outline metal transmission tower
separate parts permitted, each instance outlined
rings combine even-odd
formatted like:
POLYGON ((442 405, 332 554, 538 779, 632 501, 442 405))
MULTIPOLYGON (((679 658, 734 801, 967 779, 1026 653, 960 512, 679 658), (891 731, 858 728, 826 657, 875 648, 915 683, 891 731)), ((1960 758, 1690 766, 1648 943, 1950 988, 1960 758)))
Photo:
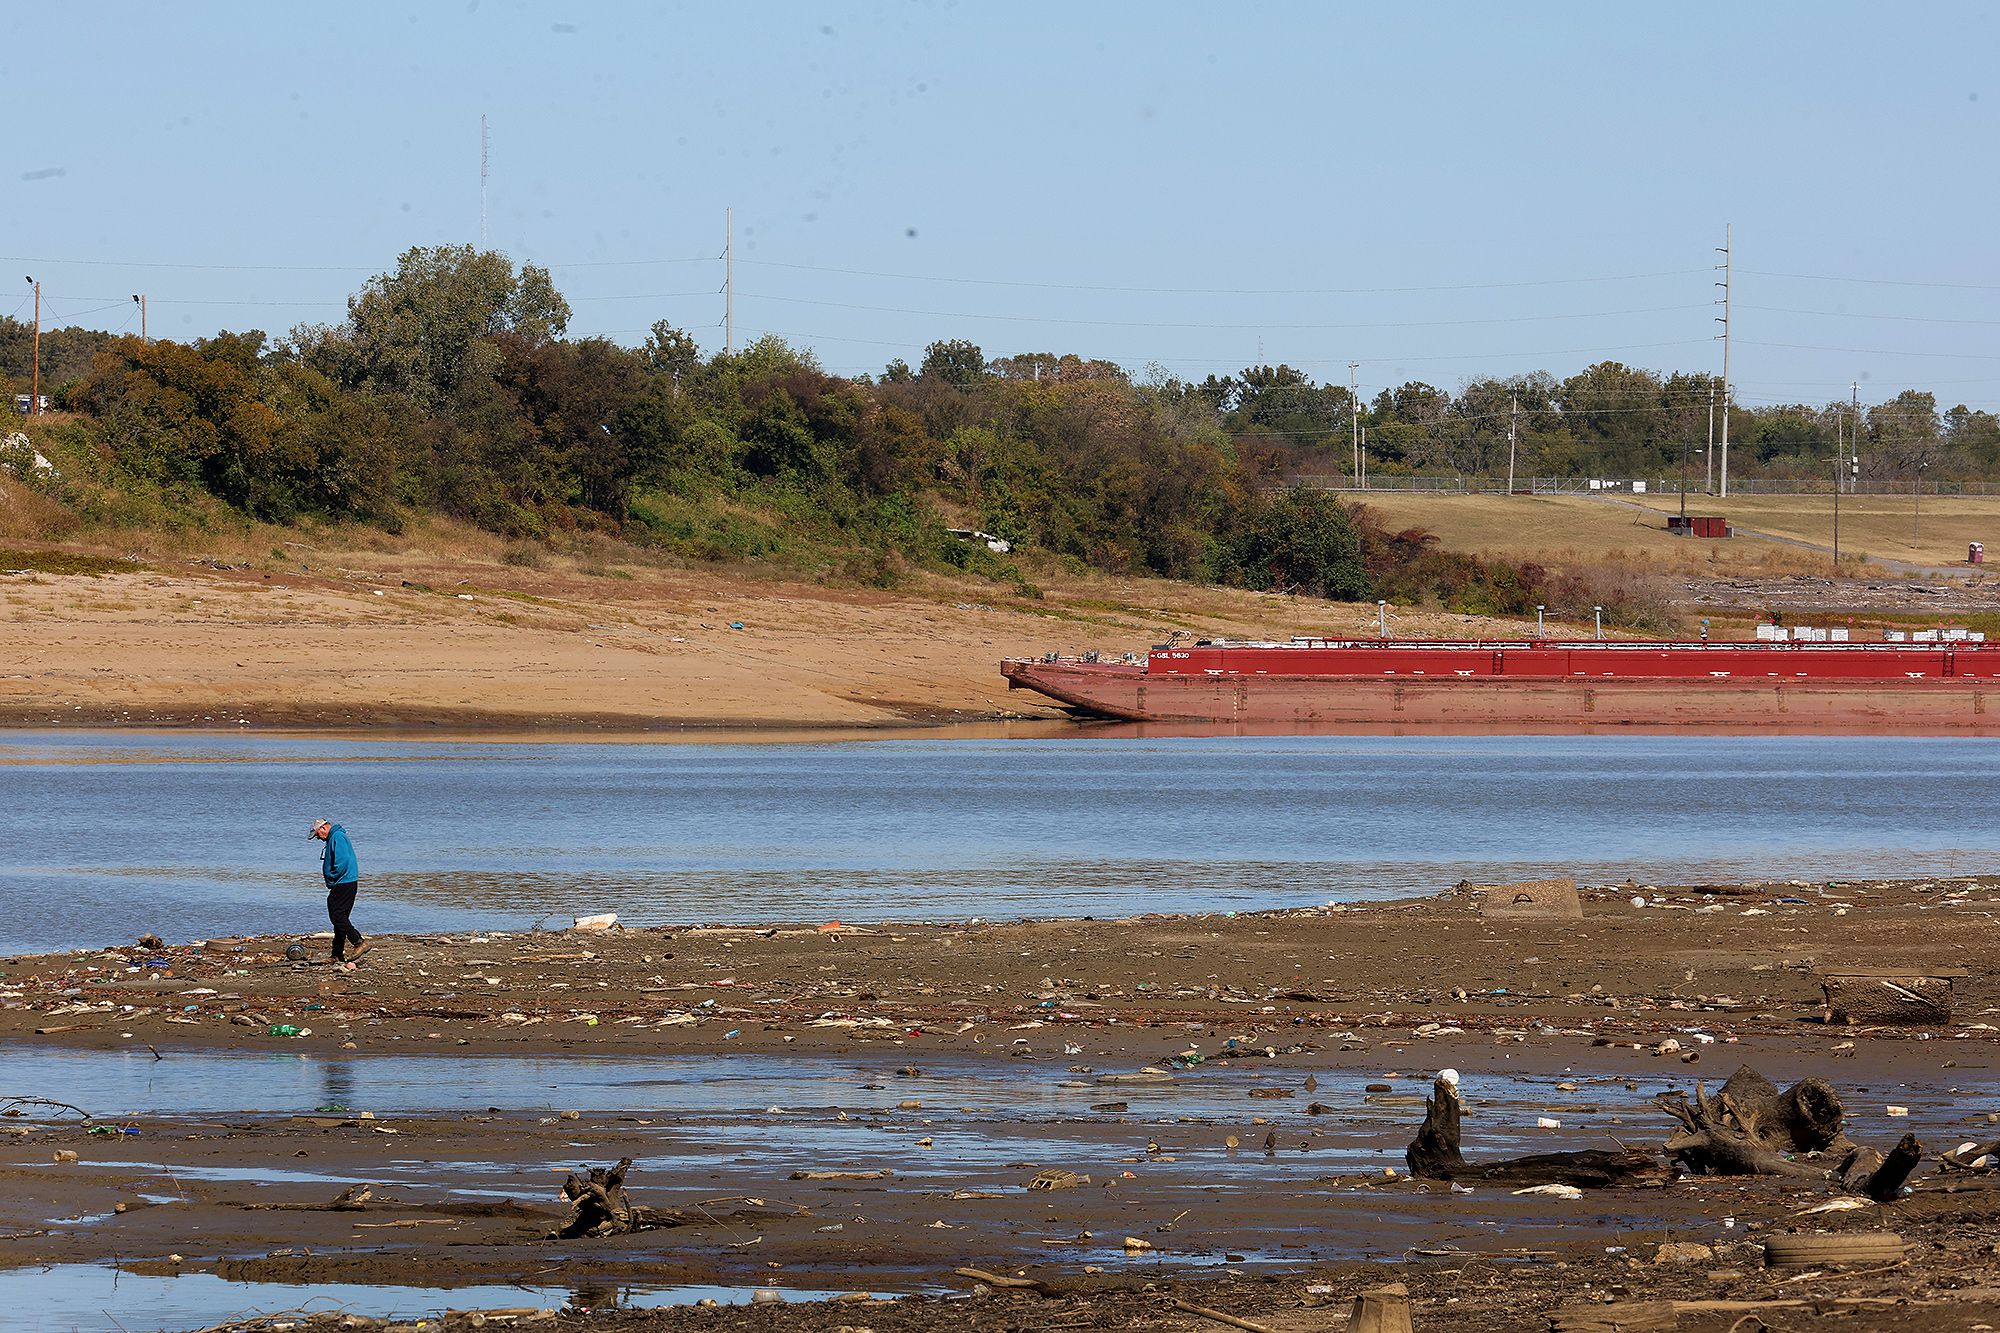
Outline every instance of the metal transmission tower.
POLYGON ((1719 284, 1723 292, 1721 303, 1724 312, 1719 321, 1722 325, 1723 360, 1722 375, 1723 422, 1722 429, 1720 468, 1720 496, 1728 496, 1728 474, 1730 407, 1730 361, 1733 260, 1733 224, 1726 224, 1724 246, 1717 249, 1725 258, 1720 266, 1725 277, 1719 284))
POLYGON ((482 250, 486 249, 488 241, 488 207, 487 202, 489 174, 489 132, 487 116, 482 113, 480 131, 480 246, 482 250))

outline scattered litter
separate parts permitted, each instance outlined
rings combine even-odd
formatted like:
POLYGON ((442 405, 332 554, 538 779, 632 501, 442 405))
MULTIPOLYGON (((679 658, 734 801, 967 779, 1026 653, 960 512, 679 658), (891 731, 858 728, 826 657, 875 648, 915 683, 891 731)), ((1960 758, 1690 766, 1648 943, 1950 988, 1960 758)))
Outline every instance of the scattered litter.
POLYGON ((1828 1213, 1861 1210, 1871 1206, 1868 1200, 1850 1196, 1831 1200, 1800 1210, 1798 1215, 1824 1214, 1828 1213))
POLYGON ((1583 1198, 1583 1191, 1576 1186, 1550 1183, 1513 1190, 1514 1195, 1546 1196, 1568 1200, 1575 1200, 1583 1198))

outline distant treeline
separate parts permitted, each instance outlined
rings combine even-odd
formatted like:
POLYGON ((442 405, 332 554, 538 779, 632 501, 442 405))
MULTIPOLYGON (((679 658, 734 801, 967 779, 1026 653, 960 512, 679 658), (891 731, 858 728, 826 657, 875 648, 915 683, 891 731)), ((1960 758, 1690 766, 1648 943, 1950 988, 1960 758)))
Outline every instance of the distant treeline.
MULTIPOLYGON (((106 487, 213 498, 252 518, 281 523, 311 518, 394 524, 409 512, 440 512, 522 539, 596 528, 705 559, 768 558, 865 579, 892 579, 900 563, 1011 570, 984 545, 943 536, 944 526, 972 527, 1092 568, 1360 596, 1419 592, 1474 609, 1517 610, 1554 595, 1539 572, 1447 560, 1418 534, 1382 533, 1326 497, 1283 493, 1293 476, 1346 471, 1351 455, 1350 394, 1281 364, 1193 383, 1157 373, 1139 381, 1111 362, 1042 352, 990 358, 970 341, 933 342, 917 367, 893 361, 876 378, 827 375, 811 353, 769 336, 733 354, 704 355, 689 335, 662 320, 639 348, 565 335, 571 311, 545 270, 467 247, 413 249, 349 300, 345 321, 297 328, 278 340, 256 331, 178 343, 64 328, 42 334, 42 385, 64 417, 50 424, 49 439, 106 487)), ((1359 414, 1377 472, 1489 472, 1506 467, 1510 403, 1517 402, 1521 474, 1660 476, 1706 440, 1711 376, 1657 374, 1607 361, 1561 381, 1545 374, 1468 381, 1456 394, 1414 382, 1380 394, 1359 414)), ((1909 390, 1863 414, 1863 474, 1989 475, 2000 463, 2000 420, 1909 390)), ((1825 475, 1840 403, 1734 410, 1732 465, 1739 475, 1825 475)), ((30 332, 18 320, 0 320, 0 374, 27 391, 30 332)))

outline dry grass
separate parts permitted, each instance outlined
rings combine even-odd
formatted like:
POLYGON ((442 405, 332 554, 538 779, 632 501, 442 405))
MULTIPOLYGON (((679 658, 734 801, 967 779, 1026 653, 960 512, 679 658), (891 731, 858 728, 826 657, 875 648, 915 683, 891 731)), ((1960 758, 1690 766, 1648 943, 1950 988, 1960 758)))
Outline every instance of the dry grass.
MULTIPOLYGON (((1756 540, 1696 541, 1669 535, 1660 516, 1635 506, 1579 497, 1473 495, 1402 495, 1377 493, 1362 500, 1390 530, 1419 526, 1435 534, 1445 547, 1485 557, 1534 562, 1553 568, 1604 566, 1640 567, 1661 574, 1753 575, 1827 572, 1830 561, 1825 556, 1756 540)), ((1690 512, 1712 512, 1691 502, 1690 512)))
MULTIPOLYGON (((1843 496, 1840 507, 1842 557, 1855 554, 1934 565, 1964 564, 1968 541, 2000 542, 2000 497, 1922 497, 1918 540, 1913 541, 1911 496, 1843 496)), ((1725 501, 1702 501, 1702 511, 1723 513, 1736 525, 1829 547, 1832 540, 1832 495, 1818 496, 1733 496, 1725 501)), ((1637 501, 1650 509, 1668 513, 1677 507, 1676 499, 1644 497, 1637 501)), ((1994 558, 2000 561, 2000 544, 1994 545, 1994 558)))
MULTIPOLYGON (((1727 541, 1682 539, 1665 532, 1664 517, 1679 510, 1679 497, 1622 497, 1616 500, 1545 496, 1375 494, 1363 500, 1391 529, 1418 525, 1434 533, 1446 547, 1485 556, 1566 568, 1599 564, 1643 567, 1663 574, 1764 575, 1831 572, 1831 556, 1763 540, 1744 532, 1727 541)), ((1919 542, 1912 543, 1912 505, 1908 496, 1844 497, 1841 504, 1842 573, 1861 573, 1856 557, 1962 567, 1969 541, 2000 543, 2000 497, 1924 497, 1919 542)), ((1726 500, 1690 497, 1689 513, 1722 514, 1740 528, 1828 548, 1832 540, 1832 496, 1733 496, 1726 500)))

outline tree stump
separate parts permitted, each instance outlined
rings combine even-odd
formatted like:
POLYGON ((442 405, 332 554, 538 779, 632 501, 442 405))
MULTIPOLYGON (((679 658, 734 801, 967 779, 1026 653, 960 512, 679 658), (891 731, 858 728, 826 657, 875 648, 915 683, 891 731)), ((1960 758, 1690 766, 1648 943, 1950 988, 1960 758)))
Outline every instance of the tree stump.
POLYGON ((1349 1333, 1414 1333, 1408 1289, 1403 1283, 1396 1283, 1361 1291, 1355 1296, 1351 1311, 1349 1333))
POLYGON ((1782 1091, 1761 1073, 1744 1064, 1723 1084, 1719 1097, 1740 1126, 1776 1150, 1788 1152, 1820 1152, 1844 1144, 1844 1105, 1834 1088, 1822 1078, 1807 1078, 1782 1091))
POLYGON ((632 1210, 624 1195, 624 1178, 634 1162, 627 1156, 610 1168, 591 1167, 586 1176, 571 1172, 564 1183, 563 1195, 572 1202, 572 1216, 554 1236, 559 1239, 620 1234, 634 1230, 632 1210))
POLYGON ((1693 1104, 1680 1092, 1661 1097, 1658 1104, 1682 1123, 1665 1145, 1670 1157, 1695 1174, 1773 1175, 1816 1180, 1834 1179, 1845 1189, 1884 1203, 1894 1199, 1922 1157, 1921 1144, 1907 1133, 1888 1154, 1852 1144, 1843 1134, 1844 1109, 1835 1090, 1823 1080, 1807 1079, 1782 1092, 1747 1065, 1737 1071, 1712 1100, 1697 1082, 1693 1104), (1845 1153, 1835 1166, 1834 1153, 1845 1153))
POLYGON ((1851 1192, 1863 1194, 1878 1203, 1890 1203, 1900 1196, 1902 1188, 1922 1157, 1922 1146, 1913 1134, 1906 1133, 1886 1155, 1870 1147, 1856 1147, 1842 1163, 1838 1172, 1843 1187, 1851 1192))

